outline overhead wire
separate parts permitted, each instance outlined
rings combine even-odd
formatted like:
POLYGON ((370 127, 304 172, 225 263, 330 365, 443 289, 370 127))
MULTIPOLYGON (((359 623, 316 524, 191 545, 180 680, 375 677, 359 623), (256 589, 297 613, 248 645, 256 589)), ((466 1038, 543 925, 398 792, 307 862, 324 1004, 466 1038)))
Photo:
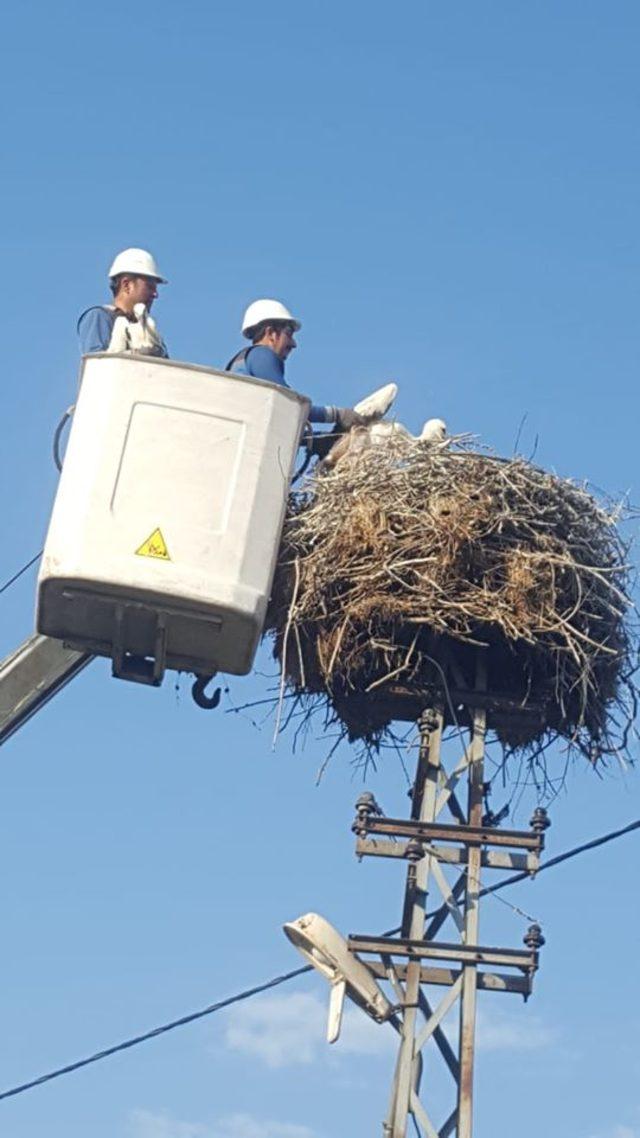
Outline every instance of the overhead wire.
POLYGON ((274 988, 294 978, 312 970, 312 965, 307 965, 274 978, 264 983, 212 1004, 205 1008, 186 1015, 100 1051, 0 1093, 0 1101, 18 1095, 57 1078, 75 1071, 133 1047, 221 1010, 230 1006, 274 988))
POLYGON ((0 595, 5 591, 14 583, 30 568, 42 557, 43 550, 41 550, 29 560, 0 587, 0 595))
MULTIPOLYGON (((54 461, 58 471, 62 471, 62 460, 60 454, 60 441, 65 425, 72 416, 75 409, 75 405, 71 405, 64 413, 57 426, 55 431, 52 445, 54 461)), ((0 595, 4 592, 41 558, 44 550, 40 550, 0 587, 0 595)))
MULTIPOLYGON (((547 860, 541 864, 537 872, 539 874, 568 860, 580 854, 599 847, 639 829, 640 829, 640 818, 622 828, 608 833, 547 860)), ((518 883, 523 880, 529 879, 531 875, 526 870, 510 876, 495 885, 483 888, 480 894, 482 896, 497 892, 501 888, 518 883)))
MULTIPOLYGON (((204 1008, 137 1035, 71 1063, 65 1065, 0 1093, 0 1101, 22 1094, 46 1083, 153 1039, 277 987, 313 970, 310 964, 278 976, 209 1005, 204 1008)), ((562 853, 541 864, 537 872, 541 873, 585 852, 595 849, 639 829, 640 823, 640 818, 624 827, 607 833, 562 853)), ((479 896, 487 895, 531 877, 528 872, 523 871, 481 890, 479 896)), ((426 914, 427 918, 438 918, 448 907, 443 904, 438 909, 426 914)), ((400 928, 394 928, 380 935, 389 936, 398 933, 400 928)))

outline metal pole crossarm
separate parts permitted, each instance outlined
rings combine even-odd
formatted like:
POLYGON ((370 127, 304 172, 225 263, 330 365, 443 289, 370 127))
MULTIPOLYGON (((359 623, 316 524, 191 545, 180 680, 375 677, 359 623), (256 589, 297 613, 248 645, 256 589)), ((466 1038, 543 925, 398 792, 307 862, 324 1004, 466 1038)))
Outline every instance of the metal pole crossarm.
MULTIPOLYGON (((389 683, 381 689, 378 702, 382 711, 390 710, 393 719, 415 723, 425 711, 442 703, 446 711, 445 718, 448 724, 453 721, 450 708, 465 709, 482 708, 488 712, 488 727, 495 728, 502 722, 518 722, 524 725, 536 725, 545 718, 546 702, 530 700, 525 707, 521 701, 505 693, 470 688, 449 683, 445 693, 435 685, 432 689, 419 692, 412 687, 406 687, 401 684, 389 683)), ((457 717, 462 718, 463 711, 457 717)))
MULTIPOLYGON (((481 850, 481 862, 483 867, 506 870, 514 870, 527 872, 534 876, 539 868, 539 859, 537 854, 522 854, 490 850, 481 850)), ((356 855, 360 858, 367 856, 374 856, 405 860, 410 859, 411 852, 410 843, 375 839, 359 838, 356 843, 356 855)), ((467 863, 467 854, 465 849, 459 849, 429 844, 422 854, 430 853, 437 861, 452 865, 463 865, 467 863)))
POLYGON ((542 833, 531 831, 500 830, 489 827, 479 827, 457 824, 430 824, 417 821, 393 819, 386 817, 373 817, 366 822, 366 833, 370 835, 381 834, 392 836, 422 839, 429 842, 438 840, 466 844, 481 844, 526 849, 538 853, 542 851, 544 844, 544 837, 542 833))
MULTIPOLYGON (((487 991, 515 993, 525 997, 531 995, 532 985, 532 978, 529 972, 524 976, 513 976, 508 974, 479 971, 477 977, 478 989, 487 991)), ((421 983, 439 986, 450 986, 456 983, 461 973, 455 969, 422 966, 420 970, 421 983)), ((382 964, 375 961, 367 961, 367 966, 375 978, 382 980, 388 979, 388 969, 382 964)), ((407 965, 396 963, 394 967, 397 979, 406 980, 407 965)))
POLYGON ((425 941, 421 939, 413 939, 382 937, 372 937, 353 935, 348 938, 348 944, 351 951, 357 954, 370 954, 446 960, 467 964, 482 964, 516 968, 526 972, 535 971, 538 967, 538 954, 536 950, 528 952, 513 949, 485 947, 472 944, 425 941))

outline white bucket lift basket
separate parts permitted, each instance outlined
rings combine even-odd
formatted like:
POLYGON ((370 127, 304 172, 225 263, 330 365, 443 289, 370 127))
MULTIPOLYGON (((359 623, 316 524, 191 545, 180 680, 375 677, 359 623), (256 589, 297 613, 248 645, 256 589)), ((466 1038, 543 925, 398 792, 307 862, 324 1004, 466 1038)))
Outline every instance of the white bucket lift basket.
POLYGON ((156 358, 98 354, 83 359, 80 392, 47 538, 38 583, 37 630, 87 652, 112 657, 116 676, 159 684, 166 668, 209 674, 219 670, 242 675, 250 670, 263 626, 277 555, 291 476, 309 402, 281 385, 156 358))

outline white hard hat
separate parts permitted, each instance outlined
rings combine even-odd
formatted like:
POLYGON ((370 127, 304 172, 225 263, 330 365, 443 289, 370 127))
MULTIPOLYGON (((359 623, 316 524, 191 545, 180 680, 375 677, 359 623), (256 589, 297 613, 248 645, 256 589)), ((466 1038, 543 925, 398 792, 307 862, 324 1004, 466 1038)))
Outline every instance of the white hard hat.
POLYGON ((155 279, 158 283, 167 284, 167 280, 161 276, 154 258, 148 251, 138 248, 128 248, 116 256, 109 270, 108 277, 111 279, 121 274, 129 274, 137 276, 145 276, 155 279))
POLYGON ((271 299, 259 299, 249 305, 244 315, 242 325, 242 333, 246 338, 251 339, 253 330, 262 323, 272 321, 287 322, 297 331, 301 328, 301 324, 281 302, 271 299))

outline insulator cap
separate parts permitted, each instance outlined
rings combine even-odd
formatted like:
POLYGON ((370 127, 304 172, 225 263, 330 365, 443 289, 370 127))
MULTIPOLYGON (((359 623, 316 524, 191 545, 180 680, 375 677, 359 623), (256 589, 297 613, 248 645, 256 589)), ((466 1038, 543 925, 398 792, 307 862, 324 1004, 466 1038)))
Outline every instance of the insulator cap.
POLYGON ((542 834, 552 825, 545 807, 537 807, 534 811, 530 820, 530 825, 533 831, 538 834, 542 834))
POLYGON ((356 810, 361 811, 367 811, 378 812, 379 808, 373 793, 364 791, 360 794, 355 805, 356 810))
POLYGON ((536 951, 542 947, 545 943, 545 939, 540 925, 535 923, 530 925, 523 939, 524 944, 533 951, 536 951))

